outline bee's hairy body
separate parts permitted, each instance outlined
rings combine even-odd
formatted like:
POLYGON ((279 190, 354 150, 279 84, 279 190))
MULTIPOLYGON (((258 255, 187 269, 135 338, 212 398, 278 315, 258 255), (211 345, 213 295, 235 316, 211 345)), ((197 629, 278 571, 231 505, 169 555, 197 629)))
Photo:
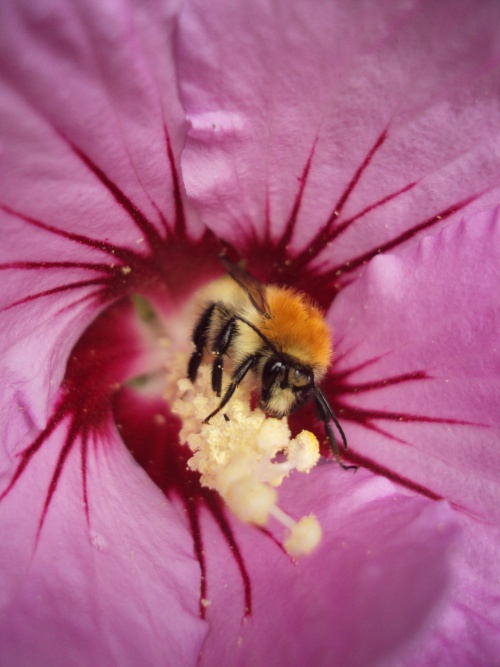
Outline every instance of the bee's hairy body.
POLYGON ((312 396, 324 425, 334 454, 340 464, 336 442, 328 422, 333 419, 346 446, 345 436, 329 404, 317 385, 328 369, 331 357, 330 331, 319 308, 304 294, 287 287, 261 285, 242 269, 223 259, 229 275, 211 284, 203 293, 204 309, 193 332, 194 351, 189 362, 188 376, 194 383, 200 363, 205 359, 212 363, 212 387, 217 396, 221 396, 225 357, 230 380, 218 407, 205 421, 207 422, 227 404, 239 384, 247 374, 253 377, 255 389, 260 390, 260 407, 271 416, 282 417, 290 414, 312 396))
MULTIPOLYGON (((286 362, 298 368, 310 368, 318 380, 322 378, 327 370, 331 354, 329 330, 319 310, 307 301, 305 296, 287 288, 272 286, 263 286, 270 313, 265 316, 255 308, 242 288, 228 276, 215 283, 207 293, 209 300, 206 308, 213 306, 207 338, 207 348, 212 351, 216 348, 217 339, 230 321, 234 320, 234 330, 229 344, 225 353, 228 359, 228 370, 232 373, 250 356, 259 355, 251 371, 257 383, 262 376, 264 367, 275 353, 258 334, 257 329, 270 341, 286 362), (249 322, 255 329, 248 326, 249 322)), ((271 415, 279 417, 287 415, 298 406, 299 397, 292 387, 285 384, 272 391, 262 407, 271 415)))

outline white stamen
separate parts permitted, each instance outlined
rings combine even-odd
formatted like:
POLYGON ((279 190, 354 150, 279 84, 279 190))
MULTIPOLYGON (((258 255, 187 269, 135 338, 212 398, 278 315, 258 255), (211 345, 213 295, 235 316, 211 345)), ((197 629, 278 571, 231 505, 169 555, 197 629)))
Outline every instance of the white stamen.
POLYGON ((285 549, 294 557, 311 552, 321 539, 321 529, 315 516, 304 517, 297 522, 279 508, 277 486, 294 470, 308 473, 319 459, 319 444, 314 435, 304 430, 292 440, 286 419, 267 418, 260 409, 250 410, 250 390, 245 386, 239 386, 225 408, 211 419, 208 425, 202 421, 219 406, 220 401, 211 390, 210 365, 201 365, 194 387, 185 377, 187 357, 180 354, 168 370, 166 396, 175 414, 183 420, 179 439, 188 445, 193 454, 187 467, 200 473, 201 484, 217 491, 231 510, 240 520, 264 527, 272 517, 286 527, 288 535, 284 542, 285 549))

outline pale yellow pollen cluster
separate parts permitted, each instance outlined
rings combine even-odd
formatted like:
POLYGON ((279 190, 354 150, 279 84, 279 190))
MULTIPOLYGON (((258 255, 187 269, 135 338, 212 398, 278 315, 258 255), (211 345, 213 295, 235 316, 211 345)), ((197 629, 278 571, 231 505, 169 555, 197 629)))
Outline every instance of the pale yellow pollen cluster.
POLYGON ((203 420, 217 408, 220 401, 211 390, 210 367, 206 365, 201 366, 194 386, 185 376, 187 358, 180 356, 170 368, 167 379, 167 397, 174 413, 180 417, 183 425, 180 434, 180 440, 188 445, 193 454, 188 463, 189 468, 200 473, 203 485, 218 492, 230 509, 240 520, 260 526, 266 526, 272 517, 285 526, 284 548, 294 557, 309 553, 321 542, 322 530, 313 514, 296 521, 278 507, 278 489, 284 478, 294 471, 308 473, 319 460, 319 443, 312 433, 304 430, 293 440, 286 419, 268 418, 260 409, 250 410, 250 389, 239 386, 228 404, 205 425, 203 420))

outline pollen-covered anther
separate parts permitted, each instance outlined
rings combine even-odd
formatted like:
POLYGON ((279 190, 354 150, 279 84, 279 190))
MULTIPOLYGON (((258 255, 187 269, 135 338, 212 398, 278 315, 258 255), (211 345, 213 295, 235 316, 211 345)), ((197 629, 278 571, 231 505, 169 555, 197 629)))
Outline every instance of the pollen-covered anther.
POLYGON ((227 504, 236 516, 243 521, 261 526, 266 525, 269 519, 270 514, 277 500, 277 493, 274 489, 267 485, 247 477, 237 481, 231 485, 223 496, 227 504))
POLYGON ((317 520, 311 516, 302 518, 297 522, 279 508, 277 487, 292 471, 309 472, 319 459, 319 443, 312 433, 304 430, 293 440, 286 419, 269 418, 258 408, 251 410, 250 389, 240 384, 226 407, 210 419, 208 424, 204 423, 205 418, 217 409, 220 399, 216 397, 211 387, 210 369, 208 365, 201 365, 194 387, 185 377, 186 357, 180 357, 168 368, 166 396, 174 412, 183 421, 179 439, 189 446, 193 454, 188 463, 189 468, 200 473, 201 484, 218 492, 228 507, 240 520, 263 527, 272 519, 282 524, 286 529, 284 548, 293 556, 310 553, 321 540, 321 529, 317 520))
POLYGON ((318 545, 322 538, 322 530, 318 521, 314 515, 310 515, 303 518, 294 525, 284 543, 285 548, 290 555, 297 557, 301 555, 306 555, 312 552, 318 545))
POLYGON ((316 465, 320 457, 318 442, 316 438, 311 432, 304 430, 294 439, 289 443, 288 450, 288 459, 294 462, 296 469, 301 472, 309 473, 312 468, 316 465))

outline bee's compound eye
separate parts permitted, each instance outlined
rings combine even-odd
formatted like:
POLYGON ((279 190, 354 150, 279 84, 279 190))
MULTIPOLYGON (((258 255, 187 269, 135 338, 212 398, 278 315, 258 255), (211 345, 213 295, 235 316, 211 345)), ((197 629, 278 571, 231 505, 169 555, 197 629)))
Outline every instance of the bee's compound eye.
POLYGON ((263 389, 267 390, 274 384, 282 378, 285 371, 285 368, 282 362, 278 360, 278 361, 272 358, 265 364, 262 375, 262 383, 263 389))
POLYGON ((308 369, 300 367, 294 367, 290 369, 289 377, 289 381, 292 386, 297 387, 304 387, 309 386, 313 384, 313 376, 312 372, 308 369))

